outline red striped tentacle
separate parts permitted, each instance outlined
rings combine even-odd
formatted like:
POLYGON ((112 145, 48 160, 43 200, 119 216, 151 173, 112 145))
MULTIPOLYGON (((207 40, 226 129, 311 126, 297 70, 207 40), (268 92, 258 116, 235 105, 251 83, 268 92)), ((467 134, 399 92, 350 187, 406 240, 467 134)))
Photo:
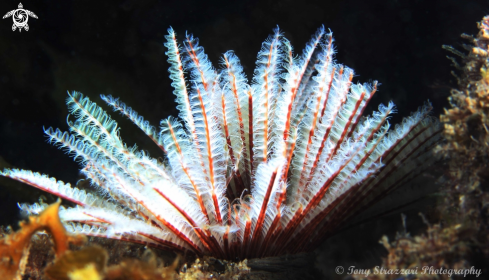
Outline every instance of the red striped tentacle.
POLYGON ((253 148, 253 119, 253 99, 251 89, 247 91, 248 99, 248 118, 249 122, 248 126, 249 130, 248 132, 249 148, 249 152, 250 172, 250 178, 253 177, 253 169, 254 171, 253 164, 253 159, 254 155, 253 148))
POLYGON ((269 37, 263 44, 258 56, 257 67, 253 81, 253 90, 252 94, 253 100, 253 136, 254 164, 252 172, 256 171, 258 165, 267 162, 270 150, 271 139, 274 136, 272 132, 273 125, 271 117, 274 111, 275 103, 277 99, 278 89, 278 85, 282 68, 281 65, 282 60, 281 41, 281 35, 278 29, 275 29, 275 34, 269 37))
POLYGON ((354 122, 353 120, 353 124, 349 130, 349 134, 348 134, 347 138, 350 138, 354 132, 358 124, 360 119, 363 115, 364 111, 372 98, 377 91, 377 86, 378 82, 376 81, 373 82, 371 93, 370 91, 368 98, 365 101, 365 105, 361 107, 361 108, 355 120, 354 122))
POLYGON ((222 223, 222 219, 220 211, 219 203, 217 198, 215 177, 214 170, 214 162, 213 164, 214 158, 212 152, 211 144, 210 131, 210 126, 201 92, 199 88, 197 88, 198 97, 202 111, 203 120, 205 131, 206 142, 207 154, 207 159, 208 161, 211 190, 211 195, 213 202, 216 215, 217 222, 221 225, 222 223))
MULTIPOLYGON (((190 97, 187 89, 184 72, 184 63, 183 59, 189 59, 181 56, 179 47, 176 38, 175 32, 170 28, 167 38, 167 42, 165 45, 168 49, 167 54, 169 58, 168 60, 171 65, 170 70, 170 77, 173 81, 172 85, 175 89, 174 93, 177 97, 176 101, 180 104, 180 117, 184 120, 193 141, 196 152, 201 169, 208 182, 208 175, 203 160, 193 114, 190 102, 190 97)), ((204 203, 203 195, 201 194, 188 166, 184 162, 184 156, 182 150, 179 146, 173 128, 170 133, 174 143, 178 149, 179 157, 178 161, 189 180, 194 190, 200 207, 205 217, 210 221, 211 217, 208 212, 204 203)), ((187 68, 193 69, 197 69, 200 74, 204 74, 200 66, 200 60, 194 47, 193 40, 187 36, 187 40, 190 44, 186 46, 186 52, 184 52, 195 64, 189 64, 187 68)), ((213 235, 210 240, 219 247, 213 235)), ((206 86, 207 84, 203 76, 201 76, 206 86)), ((207 235, 211 236, 210 232, 206 229, 207 235)), ((171 124, 167 121, 170 128, 171 124)))
POLYGON ((221 97, 222 104, 223 118, 223 125, 228 148, 233 170, 232 173, 233 173, 237 176, 232 176, 236 185, 236 191, 235 195, 238 196, 242 193, 245 188, 245 186, 240 173, 234 153, 232 146, 230 134, 229 136, 229 130, 227 121, 226 116, 226 107, 225 103, 224 94, 222 94, 221 97))
POLYGON ((352 123, 352 121, 361 103, 362 103, 366 93, 367 92, 363 91, 360 96, 355 105, 355 107, 347 122, 339 139, 336 145, 335 150, 331 154, 329 160, 335 155, 336 155, 337 152, 344 140, 349 127, 352 123))
MULTIPOLYGON (((248 143, 246 141, 246 135, 244 119, 244 115, 242 111, 242 106, 240 100, 240 95, 238 91, 238 83, 236 75, 240 73, 235 73, 230 61, 228 53, 224 54, 224 59, 227 71, 228 74, 232 82, 231 83, 232 92, 235 100, 238 119, 239 127, 239 131, 243 147, 242 148, 242 153, 244 161, 245 176, 249 177, 250 173, 250 166, 248 152, 249 154, 248 148, 249 149, 248 143)), ((247 180, 249 183, 251 178, 247 178, 247 180)), ((239 196, 242 193, 238 193, 239 196)))
POLYGON ((191 184, 194 189, 197 199, 197 201, 204 215, 208 219, 210 218, 204 203, 203 195, 201 195, 200 190, 199 190, 197 185, 194 180, 193 180, 189 169, 186 165, 183 160, 184 157, 183 152, 178 142, 175 132, 171 124, 167 119, 167 124, 169 128, 171 135, 172 139, 180 157, 179 161, 183 170, 187 176, 191 184))
POLYGON ((280 254, 283 248, 289 239, 290 236, 300 222, 301 217, 303 213, 303 206, 299 205, 298 209, 297 209, 292 217, 283 229, 278 235, 274 243, 274 247, 271 251, 271 255, 276 255, 280 254))
POLYGON ((252 248, 256 248, 261 237, 263 228, 262 227, 265 220, 266 212, 268 205, 268 204, 274 185, 278 183, 276 180, 277 174, 281 165, 279 165, 273 172, 270 178, 268 185, 261 207, 255 226, 252 236, 251 245, 252 248))
POLYGON ((198 73, 201 80, 201 84, 203 85, 205 90, 209 90, 209 83, 211 83, 214 81, 209 81, 208 77, 205 73, 205 71, 202 67, 201 62, 199 58, 197 52, 200 51, 195 49, 194 44, 196 40, 191 36, 187 35, 186 40, 187 45, 185 45, 187 53, 192 61, 193 61, 195 68, 198 73))
POLYGON ((281 219, 281 212, 280 212, 282 204, 285 200, 286 196, 286 184, 284 181, 280 193, 277 199, 275 206, 277 214, 272 222, 262 243, 258 252, 258 257, 263 257, 267 251, 270 247, 270 238, 271 240, 273 234, 277 228, 281 219))
MULTIPOLYGON (((348 120, 345 126, 342 131, 342 133, 339 139, 335 145, 335 149, 331 152, 329 157, 327 161, 330 161, 337 152, 343 141, 345 135, 348 130, 348 126, 350 125, 353 118, 360 105, 360 104, 363 100, 364 95, 365 97, 365 92, 362 92, 361 96, 362 97, 357 100, 356 105, 355 103, 354 113, 350 115, 348 120)), ((351 84, 353 77, 353 71, 350 71, 350 74, 345 89, 345 96, 347 95, 350 90, 351 84)))

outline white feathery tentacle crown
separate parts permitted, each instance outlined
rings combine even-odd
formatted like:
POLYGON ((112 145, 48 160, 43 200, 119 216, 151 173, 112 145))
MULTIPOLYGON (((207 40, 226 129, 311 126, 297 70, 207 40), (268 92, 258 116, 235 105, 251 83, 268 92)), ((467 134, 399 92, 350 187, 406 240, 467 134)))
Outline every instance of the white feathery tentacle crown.
MULTIPOLYGON (((1 175, 21 181, 75 203, 76 207, 62 208, 60 215, 69 230, 89 235, 120 239, 175 250, 230 259, 270 256, 310 250, 345 221, 409 180, 433 162, 430 149, 440 136, 440 124, 428 115, 432 106, 426 104, 390 131, 388 117, 394 110, 394 104, 381 105, 371 116, 362 116, 367 104, 377 89, 377 84, 352 84, 353 70, 335 62, 332 34, 321 27, 312 38, 300 56, 295 57, 291 46, 278 29, 263 43, 250 84, 236 55, 231 51, 224 53, 219 70, 213 67, 196 38, 187 35, 182 47, 177 42, 174 30, 170 28, 166 44, 170 76, 179 111, 179 119, 171 118, 162 121, 159 131, 126 105, 112 96, 101 96, 104 101, 131 120, 159 146, 166 158, 162 163, 134 147, 129 147, 120 140, 118 124, 100 107, 78 92, 69 93, 67 103, 76 120, 68 123, 70 132, 49 128, 44 131, 52 143, 68 151, 82 166, 81 172, 91 181, 94 191, 89 193, 45 175, 17 169, 4 170, 1 175)), ((19 205, 26 212, 35 214, 42 210, 44 205, 19 205)))

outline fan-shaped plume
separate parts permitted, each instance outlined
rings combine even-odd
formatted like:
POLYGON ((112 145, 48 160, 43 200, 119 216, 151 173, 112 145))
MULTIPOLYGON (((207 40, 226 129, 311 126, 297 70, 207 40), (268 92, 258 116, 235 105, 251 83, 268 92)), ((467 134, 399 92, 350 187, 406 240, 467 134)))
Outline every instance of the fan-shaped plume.
MULTIPOLYGON (((68 151, 82 166, 81 172, 91 181, 94 191, 90 193, 41 174, 15 169, 2 171, 1 175, 21 181, 75 203, 75 207, 62 209, 59 214, 69 230, 89 235, 120 239, 175 250, 230 259, 269 256, 309 250, 353 215, 361 211, 416 175, 433 161, 429 150, 439 138, 440 126, 429 114, 431 104, 426 104, 391 130, 387 119, 395 109, 393 104, 382 105, 370 116, 362 116, 367 104, 377 89, 377 84, 356 84, 352 83, 353 70, 335 62, 332 34, 321 27, 306 46, 301 56, 295 57, 289 42, 278 29, 263 43, 251 83, 246 77, 237 56, 231 51, 224 53, 219 69, 213 68, 197 39, 188 34, 182 45, 177 42, 175 32, 170 28, 165 43, 180 119, 170 118, 162 121, 159 131, 121 101, 110 96, 101 96, 106 103, 130 119, 160 147, 166 159, 163 164, 135 147, 129 147, 121 140, 117 123, 100 107, 78 92, 70 93, 67 102, 70 112, 77 120, 68 122, 70 133, 50 128, 44 130, 52 143, 68 151)), ((25 212, 39 213, 45 205, 20 205, 25 212)))

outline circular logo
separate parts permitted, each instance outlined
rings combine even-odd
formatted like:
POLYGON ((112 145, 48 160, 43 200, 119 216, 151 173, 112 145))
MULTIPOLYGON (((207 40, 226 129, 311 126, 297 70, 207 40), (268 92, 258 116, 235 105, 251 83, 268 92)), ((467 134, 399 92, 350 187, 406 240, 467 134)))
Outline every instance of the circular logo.
POLYGON ((23 26, 28 20, 28 15, 26 11, 22 9, 16 9, 13 15, 13 21, 19 26, 23 26))
POLYGON ((341 266, 337 266, 335 270, 336 273, 339 274, 343 274, 344 272, 344 268, 341 266))

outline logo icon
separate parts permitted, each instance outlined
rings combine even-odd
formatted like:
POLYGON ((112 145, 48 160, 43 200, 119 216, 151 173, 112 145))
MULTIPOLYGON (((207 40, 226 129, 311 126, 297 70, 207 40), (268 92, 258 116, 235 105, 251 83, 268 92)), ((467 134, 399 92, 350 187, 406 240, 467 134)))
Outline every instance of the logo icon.
POLYGON ((16 31, 17 27, 20 33, 23 27, 27 32, 29 29, 29 27, 27 23, 28 22, 29 16, 38 19, 37 15, 36 15, 32 12, 28 10, 23 9, 23 7, 22 3, 19 3, 18 8, 7 13, 3 16, 3 19, 7 18, 11 16, 12 16, 13 20, 12 31, 16 31))

